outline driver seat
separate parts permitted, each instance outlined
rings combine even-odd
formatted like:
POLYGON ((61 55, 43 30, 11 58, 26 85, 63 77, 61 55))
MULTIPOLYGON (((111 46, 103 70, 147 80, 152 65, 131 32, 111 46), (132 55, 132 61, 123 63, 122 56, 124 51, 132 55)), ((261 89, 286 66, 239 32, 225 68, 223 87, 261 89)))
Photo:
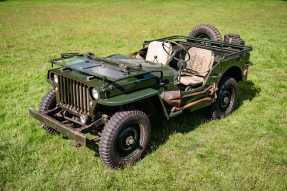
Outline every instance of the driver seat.
POLYGON ((159 63, 165 65, 167 65, 171 58, 171 56, 170 56, 172 52, 172 47, 171 43, 167 42, 153 41, 149 43, 146 57, 146 61, 147 61, 155 63, 159 63))
MULTIPOLYGON (((180 83, 186 86, 197 86, 195 87, 202 85, 204 81, 212 67, 214 60, 214 53, 210 50, 194 47, 193 47, 188 50, 190 57, 186 64, 186 68, 181 72, 180 83)), ((186 59, 188 59, 188 55, 186 55, 186 59)))

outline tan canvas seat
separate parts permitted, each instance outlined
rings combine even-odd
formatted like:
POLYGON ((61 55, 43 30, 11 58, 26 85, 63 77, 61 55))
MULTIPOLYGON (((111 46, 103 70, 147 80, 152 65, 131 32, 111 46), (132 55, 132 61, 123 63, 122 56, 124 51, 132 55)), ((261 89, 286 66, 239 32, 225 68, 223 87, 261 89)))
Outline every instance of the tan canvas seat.
POLYGON ((182 71, 180 79, 180 83, 187 86, 199 85, 202 84, 212 67, 214 60, 214 55, 212 51, 204 49, 193 47, 188 50, 188 51, 190 55, 190 59, 187 63, 186 68, 182 71))

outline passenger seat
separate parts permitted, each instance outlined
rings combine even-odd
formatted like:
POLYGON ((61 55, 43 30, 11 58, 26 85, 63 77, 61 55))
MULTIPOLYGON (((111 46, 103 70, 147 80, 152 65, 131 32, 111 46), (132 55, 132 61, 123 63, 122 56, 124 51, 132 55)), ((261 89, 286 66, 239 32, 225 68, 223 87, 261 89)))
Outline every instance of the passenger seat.
POLYGON ((187 63, 186 68, 182 71, 180 79, 180 83, 186 86, 198 86, 202 84, 207 76, 212 67, 214 60, 214 55, 212 51, 210 50, 195 47, 191 47, 188 51, 190 55, 190 59, 187 63))

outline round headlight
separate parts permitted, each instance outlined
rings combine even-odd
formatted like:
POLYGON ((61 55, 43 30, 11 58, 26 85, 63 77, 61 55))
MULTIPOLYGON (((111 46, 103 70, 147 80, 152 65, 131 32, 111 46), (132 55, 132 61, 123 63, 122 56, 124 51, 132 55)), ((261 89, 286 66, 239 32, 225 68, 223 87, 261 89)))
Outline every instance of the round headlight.
POLYGON ((97 100, 98 98, 99 100, 99 95, 98 91, 94 88, 92 90, 92 97, 97 100))
POLYGON ((55 74, 54 73, 53 80, 55 84, 56 82, 56 85, 59 81, 58 76, 55 74))

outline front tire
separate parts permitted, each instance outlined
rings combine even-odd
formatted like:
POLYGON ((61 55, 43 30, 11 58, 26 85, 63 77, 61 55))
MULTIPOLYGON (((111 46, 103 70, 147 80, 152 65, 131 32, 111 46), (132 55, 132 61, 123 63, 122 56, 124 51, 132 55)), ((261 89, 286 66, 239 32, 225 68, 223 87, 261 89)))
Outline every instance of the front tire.
MULTIPOLYGON (((47 111, 52 109, 56 107, 56 94, 55 90, 51 90, 44 96, 43 97, 40 104, 39 111, 41 113, 45 113, 47 111)), ((51 134, 55 134, 57 131, 54 129, 44 124, 42 124, 42 128, 44 128, 47 132, 51 134)))
POLYGON ((229 77, 223 79, 219 86, 217 98, 215 103, 212 105, 211 110, 211 115, 212 119, 221 119, 233 112, 237 106, 237 98, 237 81, 233 78, 229 77))
POLYGON ((144 112, 136 110, 130 111, 124 111, 116 112, 110 119, 104 128, 102 132, 99 147, 99 153, 101 158, 106 165, 112 168, 116 168, 128 165, 132 165, 141 158, 148 145, 150 137, 150 131, 151 127, 149 118, 144 112))

